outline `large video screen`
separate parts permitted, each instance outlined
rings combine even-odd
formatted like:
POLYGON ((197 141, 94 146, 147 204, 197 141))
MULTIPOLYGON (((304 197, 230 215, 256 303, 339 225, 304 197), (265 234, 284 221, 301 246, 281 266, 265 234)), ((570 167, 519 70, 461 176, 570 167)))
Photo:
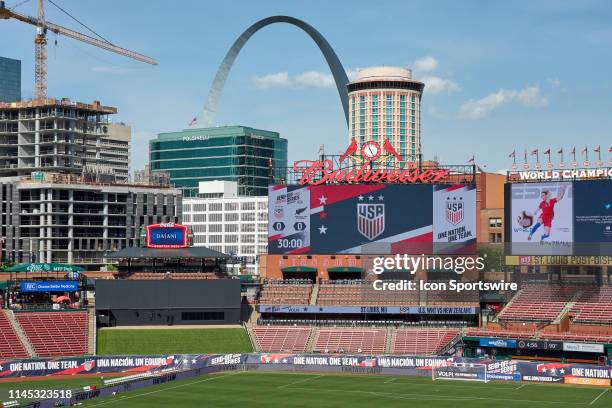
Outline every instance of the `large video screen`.
POLYGON ((272 254, 324 254, 347 253, 376 254, 419 253, 455 253, 463 251, 476 243, 476 192, 473 185, 390 184, 378 185, 349 185, 289 186, 279 185, 269 187, 269 235, 268 252, 272 254))
POLYGON ((511 253, 517 255, 609 255, 612 244, 612 180, 593 180, 591 181, 570 181, 531 183, 518 183, 509 185, 509 201, 505 205, 510 208, 510 232, 509 237, 511 253))

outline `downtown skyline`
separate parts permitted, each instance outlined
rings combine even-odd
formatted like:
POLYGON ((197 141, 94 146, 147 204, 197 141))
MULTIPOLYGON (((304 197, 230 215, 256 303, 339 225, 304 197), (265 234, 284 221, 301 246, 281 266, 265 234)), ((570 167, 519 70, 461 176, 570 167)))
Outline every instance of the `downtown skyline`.
MULTIPOLYGON (((183 2, 169 10, 162 2, 111 2, 104 9, 68 0, 57 3, 113 42, 159 59, 159 67, 143 66, 62 37, 49 36, 49 96, 88 102, 95 99, 120 109, 114 120, 129 123, 133 130, 132 170, 144 167, 148 160, 148 141, 161 132, 182 130, 202 111, 215 72, 227 50, 241 32, 256 21, 267 16, 282 14, 300 18, 315 27, 331 44, 352 79, 358 68, 379 65, 394 65, 412 68, 414 78, 425 82, 422 123, 423 151, 425 160, 436 157, 445 164, 465 164, 474 154, 477 164, 491 172, 509 168, 513 160, 507 157, 514 149, 521 162, 523 149, 553 150, 601 146, 605 163, 609 160, 610 117, 612 82, 609 76, 612 59, 605 54, 612 42, 612 6, 604 2, 519 2, 511 4, 467 3, 385 2, 379 5, 357 1, 349 9, 345 2, 327 3, 237 2, 230 7, 210 2, 183 2)), ((314 157, 322 143, 327 153, 336 154, 346 148, 347 128, 331 75, 322 55, 305 33, 286 24, 276 24, 258 32, 243 49, 230 74, 220 104, 216 124, 225 125, 239 124, 278 132, 289 141, 289 161, 314 157)), ((22 60, 22 92, 24 99, 33 96, 33 28, 13 21, 0 22, 0 55, 22 60)), ((49 4, 47 20, 76 29, 77 24, 49 4)), ((20 13, 34 15, 34 5, 28 2, 15 9, 20 13)))

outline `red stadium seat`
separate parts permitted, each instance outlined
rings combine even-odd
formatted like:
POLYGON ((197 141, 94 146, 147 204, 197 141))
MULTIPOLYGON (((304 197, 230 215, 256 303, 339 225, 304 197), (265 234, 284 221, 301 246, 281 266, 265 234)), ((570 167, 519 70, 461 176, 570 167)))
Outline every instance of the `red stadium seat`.
POLYGON ((273 326, 260 326, 253 327, 251 331, 257 350, 265 352, 305 352, 311 331, 311 327, 295 327, 273 326))
POLYGON ((87 312, 81 311, 76 311, 72 312, 16 312, 15 315, 37 355, 43 357, 63 356, 82 355, 87 354, 88 334, 88 317, 87 312))
POLYGON ((387 337, 387 329, 364 329, 334 328, 321 328, 314 347, 314 351, 325 353, 352 353, 375 354, 381 354, 385 352, 385 348, 387 337))
POLYGON ((29 358, 28 354, 10 323, 5 313, 8 313, 4 310, 0 310, 0 358, 29 358))

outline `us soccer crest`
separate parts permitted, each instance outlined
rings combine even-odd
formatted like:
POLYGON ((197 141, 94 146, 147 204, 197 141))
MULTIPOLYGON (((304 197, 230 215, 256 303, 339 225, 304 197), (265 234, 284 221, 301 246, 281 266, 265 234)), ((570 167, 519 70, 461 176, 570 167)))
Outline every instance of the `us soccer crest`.
POLYGON ((374 239, 383 233, 385 228, 385 207, 384 203, 357 203, 357 228, 360 233, 370 241, 374 239))
POLYGON ((449 223, 456 225, 460 223, 464 218, 464 206, 463 197, 448 197, 446 204, 446 218, 449 223))

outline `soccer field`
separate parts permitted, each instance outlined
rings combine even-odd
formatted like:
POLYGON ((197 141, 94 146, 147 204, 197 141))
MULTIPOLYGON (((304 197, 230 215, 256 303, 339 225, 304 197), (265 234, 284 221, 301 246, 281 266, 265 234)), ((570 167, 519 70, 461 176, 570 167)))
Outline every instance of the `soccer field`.
POLYGON ((98 331, 97 340, 97 355, 154 354, 179 354, 236 353, 251 352, 252 348, 246 331, 242 328, 193 328, 189 329, 103 329, 98 331))
POLYGON ((612 393, 608 388, 528 383, 502 382, 483 383, 456 381, 434 381, 425 377, 344 375, 334 374, 239 372, 224 372, 151 387, 120 394, 113 397, 92 400, 82 405, 89 407, 101 406, 122 407, 237 407, 349 407, 353 408, 378 406, 389 407, 405 407, 409 405, 420 407, 467 407, 471 408, 486 407, 612 407, 612 393))

